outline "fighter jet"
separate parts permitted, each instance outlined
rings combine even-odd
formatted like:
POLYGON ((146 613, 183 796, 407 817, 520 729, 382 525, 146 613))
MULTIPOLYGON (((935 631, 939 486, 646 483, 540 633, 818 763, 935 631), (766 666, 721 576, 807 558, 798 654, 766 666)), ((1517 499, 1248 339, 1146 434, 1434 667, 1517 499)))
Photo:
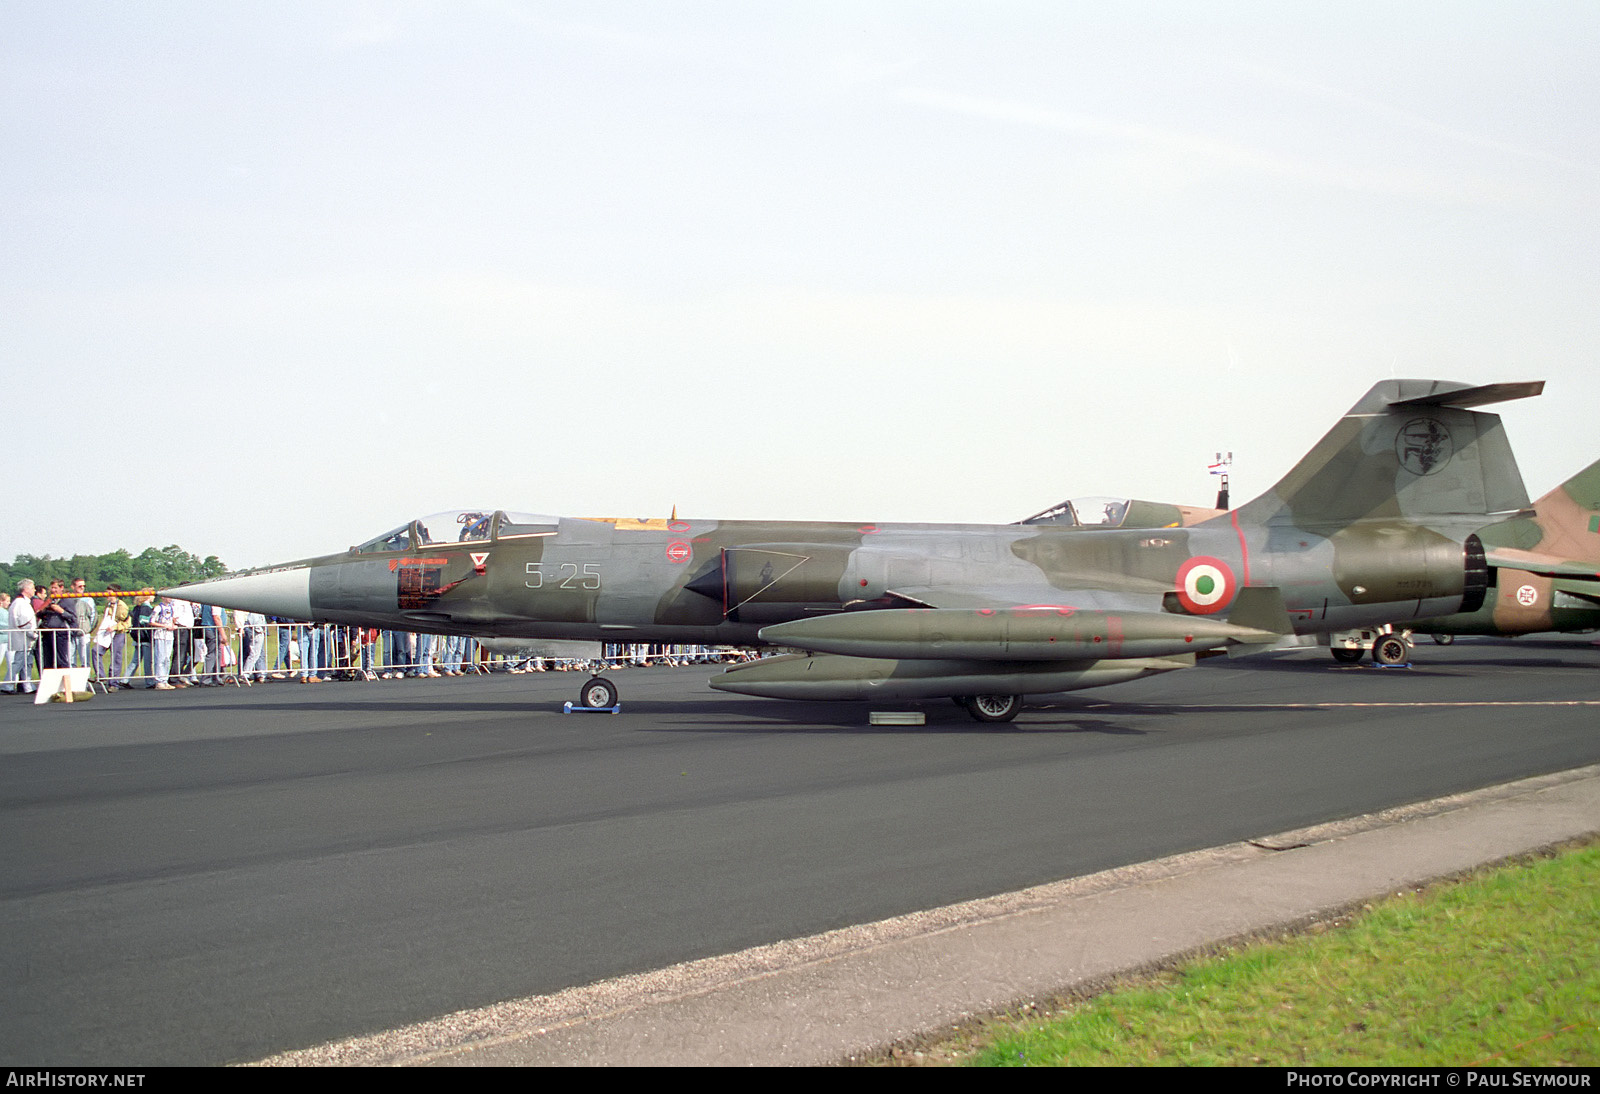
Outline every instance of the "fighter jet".
MULTIPOLYGON (((1190 666, 1199 654, 1262 651, 1289 637, 1480 610, 1490 581, 1480 527, 1524 513, 1529 501, 1499 418, 1471 408, 1540 393, 1542 382, 1473 386, 1449 381, 1386 380, 1373 387, 1278 484, 1242 507, 1187 526, 1144 528, 1067 524, 955 525, 550 517, 493 509, 465 510, 415 520, 342 552, 234 574, 172 591, 185 599, 294 618, 434 633, 587 640, 776 646, 799 650, 729 668, 709 682, 717 690, 776 698, 889 701, 954 698, 981 722, 1009 721, 1028 697, 1114 683, 1190 666)), ((597 676, 579 690, 583 706, 614 706, 615 685, 597 676)))

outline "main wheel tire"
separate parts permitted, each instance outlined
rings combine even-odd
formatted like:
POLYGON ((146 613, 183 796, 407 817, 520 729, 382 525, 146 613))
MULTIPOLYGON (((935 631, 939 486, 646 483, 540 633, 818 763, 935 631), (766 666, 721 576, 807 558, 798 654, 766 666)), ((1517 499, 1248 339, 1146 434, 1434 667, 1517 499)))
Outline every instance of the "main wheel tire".
POLYGON ((1455 640, 1455 635, 1451 634, 1433 634, 1431 637, 1433 642, 1438 645, 1451 645, 1455 640))
POLYGON ((1385 665, 1397 665, 1405 663, 1408 658, 1408 650, 1405 642, 1400 637, 1389 635, 1378 640, 1374 645, 1372 651, 1373 660, 1377 663, 1385 665))
POLYGON ((973 719, 983 723, 999 723, 1008 722, 1016 717, 1023 705, 1022 695, 978 695, 966 698, 966 708, 973 719))
POLYGON ((1355 663, 1360 661, 1366 651, 1362 648, 1333 647, 1331 651, 1333 658, 1340 663, 1355 663))
POLYGON ((593 677, 582 686, 579 695, 579 706, 595 709, 611 708, 617 705, 618 690, 611 682, 601 677, 593 677))

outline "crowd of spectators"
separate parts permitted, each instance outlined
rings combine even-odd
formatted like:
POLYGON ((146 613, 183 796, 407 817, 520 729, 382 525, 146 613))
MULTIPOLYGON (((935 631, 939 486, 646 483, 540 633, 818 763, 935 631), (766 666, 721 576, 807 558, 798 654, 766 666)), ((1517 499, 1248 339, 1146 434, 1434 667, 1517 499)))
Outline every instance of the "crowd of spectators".
POLYGON ((748 653, 704 646, 606 645, 598 658, 556 658, 487 651, 473 638, 277 619, 149 594, 126 594, 114 583, 101 593, 87 594, 84 580, 53 581, 41 596, 32 581, 23 579, 15 596, 0 592, 0 664, 0 693, 32 695, 41 669, 90 667, 92 678, 106 691, 138 687, 167 690, 198 686, 251 685, 271 680, 319 683, 336 680, 370 681, 494 672, 566 671, 658 663, 680 665, 747 659, 748 653))

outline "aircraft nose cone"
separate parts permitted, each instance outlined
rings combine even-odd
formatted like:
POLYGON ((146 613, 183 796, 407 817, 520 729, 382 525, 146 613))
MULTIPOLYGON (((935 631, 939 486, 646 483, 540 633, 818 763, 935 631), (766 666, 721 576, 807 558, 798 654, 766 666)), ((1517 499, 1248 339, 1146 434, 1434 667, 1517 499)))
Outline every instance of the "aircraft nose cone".
POLYGON ((301 566, 238 575, 162 590, 162 595, 234 609, 258 612, 264 615, 303 620, 311 618, 310 587, 310 567, 301 566))

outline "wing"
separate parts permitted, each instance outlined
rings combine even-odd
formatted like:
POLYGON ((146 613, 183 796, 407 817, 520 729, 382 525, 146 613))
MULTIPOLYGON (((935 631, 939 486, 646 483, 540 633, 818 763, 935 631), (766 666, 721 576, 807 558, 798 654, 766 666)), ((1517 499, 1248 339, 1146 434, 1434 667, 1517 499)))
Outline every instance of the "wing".
POLYGON ((1491 567, 1512 569, 1554 578, 1564 577, 1600 581, 1600 567, 1595 562, 1563 558, 1542 553, 1511 548, 1498 548, 1487 553, 1486 560, 1491 567))

